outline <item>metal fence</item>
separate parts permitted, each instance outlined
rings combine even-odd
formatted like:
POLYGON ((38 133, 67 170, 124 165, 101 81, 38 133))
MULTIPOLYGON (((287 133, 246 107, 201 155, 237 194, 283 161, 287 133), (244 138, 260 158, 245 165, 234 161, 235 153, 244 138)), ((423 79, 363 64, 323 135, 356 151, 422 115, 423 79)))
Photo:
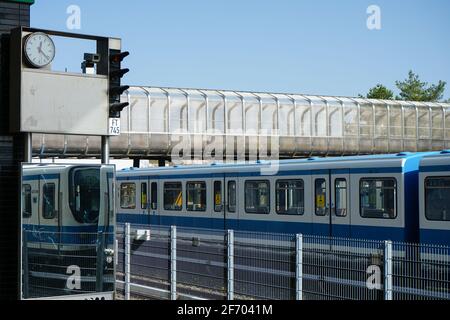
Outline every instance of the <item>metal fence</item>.
POLYGON ((227 231, 173 227, 126 225, 119 227, 118 235, 117 286, 119 293, 123 293, 125 299, 154 299, 279 300, 387 300, 450 299, 450 248, 445 247, 376 241, 284 234, 257 233, 242 231, 227 231))
POLYGON ((105 249, 104 244, 108 243, 113 246, 114 233, 80 233, 58 232, 48 232, 33 230, 24 230, 22 248, 22 299, 39 299, 63 296, 88 294, 114 291, 115 280, 114 275, 114 258, 111 249, 109 257, 107 250, 99 250, 99 248, 105 249))

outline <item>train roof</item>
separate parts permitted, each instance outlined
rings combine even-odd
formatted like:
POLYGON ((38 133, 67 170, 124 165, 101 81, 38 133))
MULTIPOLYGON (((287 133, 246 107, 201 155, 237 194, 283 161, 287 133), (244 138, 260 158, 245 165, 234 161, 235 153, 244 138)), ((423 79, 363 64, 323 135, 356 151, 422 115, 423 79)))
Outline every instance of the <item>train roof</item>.
MULTIPOLYGON (((444 150, 440 152, 427 155, 422 158, 420 163, 420 167, 439 166, 443 165, 450 166, 450 150, 444 150)), ((450 167, 446 169, 446 170, 450 169, 450 167)))
MULTIPOLYGON (((28 175, 45 172, 51 173, 61 171, 61 170, 68 169, 76 167, 98 167, 96 166, 98 165, 86 164, 25 164, 23 167, 23 175, 28 175)), ((99 169, 101 167, 99 166, 98 166, 99 169)))
MULTIPOLYGON (((416 153, 402 152, 404 153, 392 154, 369 155, 357 156, 331 157, 326 158, 316 157, 302 159, 280 160, 279 163, 284 166, 295 166, 297 165, 311 167, 312 170, 315 167, 324 167, 332 163, 336 164, 336 168, 348 166, 350 161, 352 166, 359 166, 367 167, 376 162, 377 166, 392 165, 404 167, 409 160, 414 160, 417 169, 420 159, 426 156, 430 156, 437 152, 428 152, 416 153)), ((122 175, 150 173, 154 174, 161 173, 166 174, 168 173, 172 174, 180 173, 184 171, 199 170, 207 170, 211 171, 222 170, 227 171, 232 168, 246 170, 257 169, 263 166, 269 166, 275 162, 266 160, 253 162, 241 162, 229 164, 225 163, 215 163, 207 165, 188 165, 164 167, 144 168, 129 168, 120 170, 117 175, 122 175)))

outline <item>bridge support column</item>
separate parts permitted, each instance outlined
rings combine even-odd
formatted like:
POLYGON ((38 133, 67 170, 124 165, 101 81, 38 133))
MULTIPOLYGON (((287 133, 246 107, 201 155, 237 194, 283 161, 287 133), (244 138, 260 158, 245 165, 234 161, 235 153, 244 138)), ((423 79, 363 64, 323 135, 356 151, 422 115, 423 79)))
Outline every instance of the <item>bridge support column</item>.
POLYGON ((140 168, 140 159, 138 158, 134 158, 133 161, 133 167, 136 168, 140 168))
POLYGON ((102 140, 102 147, 101 149, 102 155, 101 154, 102 164, 109 164, 110 162, 110 146, 109 144, 110 140, 108 136, 102 136, 101 142, 102 140))
POLYGON ((31 163, 32 163, 32 133, 25 133, 25 139, 24 162, 31 163))

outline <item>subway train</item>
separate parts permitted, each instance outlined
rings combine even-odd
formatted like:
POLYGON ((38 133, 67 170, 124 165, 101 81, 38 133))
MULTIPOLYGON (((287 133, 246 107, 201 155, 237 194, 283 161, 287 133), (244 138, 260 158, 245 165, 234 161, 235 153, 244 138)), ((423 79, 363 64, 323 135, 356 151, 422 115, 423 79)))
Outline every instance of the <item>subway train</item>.
POLYGON ((29 248, 54 249, 61 251, 79 250, 81 248, 90 248, 98 240, 94 235, 100 232, 107 233, 114 232, 114 218, 113 214, 114 202, 114 166, 49 165, 25 165, 22 174, 22 229, 29 248))
POLYGON ((24 165, 22 172, 22 274, 21 282, 22 297, 26 299, 101 291, 112 291, 114 287, 114 233, 115 229, 114 202, 114 166, 47 165, 24 165), (74 267, 78 268, 81 279, 80 286, 70 290, 66 281, 69 273, 74 272, 74 267))
POLYGON ((197 228, 226 229, 278 233, 300 233, 310 235, 420 243, 450 245, 450 151, 343 157, 333 158, 313 158, 297 160, 284 160, 277 162, 260 161, 253 163, 219 164, 142 169, 127 169, 117 172, 116 180, 117 196, 116 202, 117 222, 145 225, 172 225, 197 228), (276 166, 275 174, 266 174, 276 166))

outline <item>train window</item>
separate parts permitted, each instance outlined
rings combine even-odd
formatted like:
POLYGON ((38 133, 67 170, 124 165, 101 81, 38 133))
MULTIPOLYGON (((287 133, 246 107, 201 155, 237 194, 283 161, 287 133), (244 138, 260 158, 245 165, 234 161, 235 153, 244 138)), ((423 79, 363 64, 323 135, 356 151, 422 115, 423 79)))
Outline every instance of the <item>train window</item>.
POLYGON ((315 212, 317 216, 325 216, 328 214, 327 201, 327 183, 325 179, 316 179, 315 182, 315 212))
POLYGON ((164 210, 173 211, 181 211, 182 209, 182 205, 183 201, 182 197, 182 183, 180 182, 172 182, 168 183, 164 183, 164 210))
POLYGON ((158 191, 157 188, 157 184, 158 183, 154 182, 151 185, 151 209, 153 210, 157 210, 157 195, 158 191))
POLYGON ((122 209, 135 209, 136 207, 136 184, 134 183, 122 183, 120 187, 120 204, 122 209))
POLYGON ((56 187, 54 183, 45 183, 43 187, 43 206, 42 210, 44 219, 53 219, 56 217, 55 202, 55 197, 56 187))
POLYGON ((69 205, 76 221, 80 223, 97 223, 100 210, 101 197, 100 192, 100 170, 97 168, 93 168, 75 167, 77 168, 72 168, 69 174, 69 205))
POLYGON ((425 214, 427 219, 433 221, 450 221, 450 177, 430 177, 425 180, 425 214))
POLYGON ((245 181, 245 207, 247 213, 260 214, 270 214, 270 185, 269 181, 245 181))
POLYGON ((206 182, 188 182, 186 186, 187 192, 187 196, 186 203, 188 211, 206 211, 206 182))
POLYGON ((24 185, 23 186, 22 194, 23 198, 22 200, 23 202, 23 209, 22 207, 23 213, 23 218, 30 218, 32 215, 32 189, 31 185, 27 184, 26 184, 24 185))
POLYGON ((147 183, 141 183, 141 209, 147 209, 148 205, 147 188, 147 183))
POLYGON ((215 181, 214 184, 214 207, 214 211, 217 212, 222 212, 223 208, 222 201, 222 182, 220 181, 215 181))
POLYGON ((347 205, 347 183, 346 179, 336 179, 335 182, 335 215, 341 217, 346 217, 347 215, 348 210, 347 205))
POLYGON ((360 215, 364 218, 391 219, 395 219, 397 215, 396 210, 396 202, 397 184, 395 179, 391 178, 377 178, 373 179, 360 179, 360 215))
POLYGON ((293 215, 304 215, 304 180, 286 180, 284 181, 277 181, 276 188, 276 210, 278 214, 293 215))
POLYGON ((236 211, 236 181, 229 181, 228 184, 228 200, 227 211, 231 213, 235 213, 236 211))

